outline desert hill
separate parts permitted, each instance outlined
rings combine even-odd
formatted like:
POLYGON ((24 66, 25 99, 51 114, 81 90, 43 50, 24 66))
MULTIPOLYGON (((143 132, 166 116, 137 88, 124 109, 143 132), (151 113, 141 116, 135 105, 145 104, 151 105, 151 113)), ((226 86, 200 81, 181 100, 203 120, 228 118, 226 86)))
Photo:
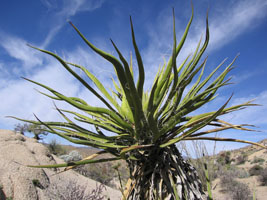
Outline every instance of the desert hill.
MULTIPOLYGON (((212 189, 213 196, 215 200, 236 199, 245 200, 249 199, 253 199, 262 200, 267 200, 267 150, 253 145, 249 145, 239 149, 228 151, 221 152, 213 158, 218 162, 223 161, 221 169, 218 173, 218 177, 212 182, 212 189), (231 187, 234 189, 231 191, 227 191, 231 187), (233 198, 233 195, 236 195, 236 198, 233 198), (262 181, 266 181, 264 185, 262 181), (232 180, 229 179, 232 178, 232 180)), ((267 147, 267 139, 258 142, 267 147)))

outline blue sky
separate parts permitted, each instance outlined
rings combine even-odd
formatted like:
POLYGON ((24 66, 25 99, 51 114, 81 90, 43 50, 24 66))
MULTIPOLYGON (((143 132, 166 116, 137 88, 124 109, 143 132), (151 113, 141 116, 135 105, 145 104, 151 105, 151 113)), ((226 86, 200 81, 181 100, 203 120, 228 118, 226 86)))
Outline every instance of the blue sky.
MULTIPOLYGON (((175 7, 176 19, 177 37, 180 37, 191 14, 190 1, 186 0, 138 0, 38 0, 25 2, 20 0, 11 0, 1 2, 0 16, 0 129, 12 129, 17 121, 5 118, 5 116, 11 115, 33 120, 33 112, 43 120, 62 120, 55 110, 52 101, 36 92, 37 87, 20 78, 22 76, 44 83, 56 89, 69 96, 76 96, 84 98, 93 105, 100 105, 98 101, 83 88, 52 58, 28 47, 26 43, 55 52, 70 61, 87 66, 108 88, 110 84, 110 77, 114 75, 112 67, 95 54, 86 46, 68 23, 71 20, 89 40, 98 47, 115 55, 110 40, 111 37, 127 58, 133 50, 131 43, 129 17, 132 16, 137 40, 144 62, 147 75, 146 86, 149 87, 159 66, 170 55, 172 46, 172 7, 175 7)), ((235 84, 219 91, 219 97, 211 105, 204 108, 205 111, 218 108, 234 93, 230 104, 241 103, 256 98, 255 102, 263 105, 259 107, 250 108, 231 114, 225 118, 236 124, 247 123, 257 125, 262 132, 249 132, 230 131, 220 134, 224 137, 234 137, 254 141, 262 140, 267 137, 267 55, 267 0, 233 0, 225 1, 203 0, 194 2, 195 17, 187 41, 177 62, 181 62, 186 56, 194 50, 199 39, 205 32, 205 17, 207 9, 209 8, 210 31, 211 37, 209 46, 205 54, 208 58, 206 74, 215 68, 224 58, 228 58, 227 64, 240 52, 239 58, 235 63, 236 68, 231 72, 232 79, 235 84)), ((228 149, 241 147, 241 144, 233 143, 219 143, 218 149, 228 149)), ((64 104, 56 103, 60 108, 70 108, 64 104)), ((212 146, 211 142, 206 144, 212 146)))

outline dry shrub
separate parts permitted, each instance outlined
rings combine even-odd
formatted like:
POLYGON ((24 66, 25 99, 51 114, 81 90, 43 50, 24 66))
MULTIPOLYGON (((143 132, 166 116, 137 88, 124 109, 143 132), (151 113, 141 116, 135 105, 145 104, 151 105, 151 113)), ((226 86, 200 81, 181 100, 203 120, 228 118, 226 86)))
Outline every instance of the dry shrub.
MULTIPOLYGON (((118 179, 118 173, 116 169, 115 171, 113 164, 115 164, 110 162, 108 163, 97 163, 81 166, 75 168, 75 171, 84 176, 89 178, 106 185, 113 188, 120 189, 114 184, 114 180, 118 179)), ((122 182, 124 185, 127 181, 129 177, 129 172, 125 165, 121 165, 118 169, 122 182)))
POLYGON ((261 169, 259 176, 259 178, 258 178, 261 183, 262 186, 267 186, 267 168, 266 168, 262 170, 261 169))
POLYGON ((232 178, 246 178, 250 176, 250 175, 246 170, 242 168, 238 168, 237 166, 233 165, 225 165, 227 166, 222 166, 218 169, 217 174, 220 178, 222 178, 226 176, 228 176, 232 178))
POLYGON ((263 171, 263 168, 259 165, 254 165, 253 167, 249 169, 249 174, 252 176, 257 176, 261 174, 261 171, 263 171))
POLYGON ((243 154, 239 155, 236 159, 236 164, 238 165, 243 164, 247 161, 248 157, 247 154, 243 154))
POLYGON ((251 175, 244 169, 238 169, 238 173, 237 171, 238 175, 237 177, 240 178, 247 178, 251 175))
POLYGON ((74 150, 70 152, 68 153, 70 154, 65 154, 58 157, 62 159, 66 162, 69 163, 69 162, 73 162, 82 160, 82 157, 78 151, 74 150))
POLYGON ((251 192, 249 188, 246 184, 238 182, 239 181, 234 180, 233 176, 233 172, 227 172, 220 178, 220 182, 223 188, 233 200, 251 200, 252 198, 251 192))
POLYGON ((217 162, 222 165, 230 164, 231 162, 231 156, 230 158, 231 152, 229 151, 225 152, 220 153, 218 157, 217 158, 217 162))
POLYGON ((262 164, 266 161, 262 158, 260 158, 255 156, 253 159, 252 163, 251 161, 252 165, 254 163, 256 163, 262 164))
MULTIPOLYGON (((82 165, 75 168, 74 169, 75 171, 84 176, 94 180, 110 187, 112 187, 118 189, 114 183, 114 180, 119 177, 117 177, 118 172, 114 169, 113 164, 115 163, 109 162, 105 163, 95 163, 86 165, 82 165)), ((72 162, 81 160, 82 158, 81 154, 78 151, 74 150, 68 154, 62 155, 58 157, 62 159, 66 162, 72 162)), ((118 168, 123 184, 124 182, 125 184, 129 177, 129 173, 124 164, 123 167, 120 163, 120 167, 118 168)))
POLYGON ((63 146, 58 143, 56 139, 52 139, 48 144, 47 146, 50 152, 51 153, 55 155, 62 155, 66 153, 66 151, 63 147, 63 146))
POLYGON ((113 179, 115 175, 115 171, 111 169, 113 168, 112 167, 110 163, 96 163, 94 164, 86 165, 78 167, 74 170, 76 171, 80 174, 84 176, 92 179, 103 184, 107 185, 111 187, 114 187, 111 182, 113 179))
POLYGON ((86 186, 82 186, 73 181, 70 181, 66 188, 65 187, 61 185, 52 185, 49 189, 48 194, 49 192, 49 198, 53 199, 68 200, 104 200, 105 196, 102 194, 104 189, 106 190, 105 186, 102 184, 98 185, 97 184, 95 189, 90 192, 92 193, 86 194, 85 192, 86 186))
POLYGON ((233 200, 251 200, 252 198, 251 192, 249 188, 246 184, 235 181, 233 181, 232 185, 231 183, 231 188, 227 188, 229 189, 229 193, 233 200))

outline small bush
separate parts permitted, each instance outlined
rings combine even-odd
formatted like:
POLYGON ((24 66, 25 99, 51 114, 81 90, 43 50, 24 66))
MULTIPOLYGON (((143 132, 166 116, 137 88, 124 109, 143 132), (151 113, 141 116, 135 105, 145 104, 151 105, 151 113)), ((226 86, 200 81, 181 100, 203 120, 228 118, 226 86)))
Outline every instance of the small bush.
POLYGON ((243 169, 239 169, 238 172, 238 178, 248 178, 250 175, 247 171, 243 169))
POLYGON ((267 168, 266 168, 262 170, 261 169, 259 176, 259 181, 260 181, 262 186, 267 186, 267 168))
POLYGON ((25 134, 26 131, 27 133, 27 127, 28 129, 27 124, 21 124, 17 123, 19 124, 15 124, 14 131, 17 133, 19 133, 23 135, 25 134))
POLYGON ((16 124, 14 130, 17 133, 21 133, 19 134, 25 135, 25 131, 26 132, 30 133, 34 135, 33 138, 38 139, 36 140, 40 140, 44 138, 41 136, 45 136, 49 133, 45 131, 47 130, 46 129, 45 127, 41 125, 31 124, 23 123, 25 124, 16 124))
POLYGON ((251 192, 246 184, 238 182, 239 181, 234 180, 234 179, 231 175, 231 173, 226 173, 221 177, 220 182, 223 188, 233 200, 251 200, 252 198, 251 192))
POLYGON ((220 176, 220 182, 222 186, 226 186, 233 181, 233 178, 237 177, 232 173, 234 172, 230 172, 226 171, 228 172, 224 172, 224 174, 220 176))
MULTIPOLYGON (((111 163, 94 163, 94 164, 78 166, 78 167, 74 169, 75 171, 84 176, 94 180, 110 187, 114 188, 119 189, 119 186, 115 185, 113 180, 118 179, 119 179, 118 174, 118 173, 114 167, 111 163)), ((123 186, 127 181, 129 177, 129 172, 127 168, 125 166, 121 165, 118 169, 123 186)))
POLYGON ((230 196, 231 196, 233 200, 251 200, 252 198, 251 192, 249 188, 246 184, 235 181, 233 181, 232 185, 231 183, 231 188, 227 188, 229 189, 230 196))
POLYGON ((62 159, 66 162, 69 163, 69 162, 73 162, 82 160, 82 157, 78 151, 74 150, 72 151, 68 154, 66 155, 62 155, 58 157, 62 159))
POLYGON ((85 191, 86 187, 84 186, 82 186, 73 181, 70 181, 66 188, 62 186, 64 185, 52 185, 48 192, 49 196, 51 199, 70 200, 104 200, 104 195, 102 194, 104 190, 106 190, 105 186, 103 184, 99 185, 96 185, 96 189, 92 190, 90 194, 86 194, 85 191))
POLYGON ((264 163, 265 160, 262 158, 256 157, 256 155, 253 159, 252 163, 251 161, 252 164, 257 163, 261 164, 264 163))
POLYGON ((223 167, 222 167, 218 170, 217 175, 221 178, 225 176, 228 176, 232 178, 246 178, 250 176, 250 175, 246 170, 238 168, 236 165, 227 165, 223 167))
POLYGON ((114 186, 111 181, 112 181, 116 174, 114 168, 113 170, 110 164, 106 163, 98 164, 100 163, 94 163, 96 164, 85 165, 75 169, 75 171, 76 171, 81 174, 96 181, 109 186, 111 187, 115 187, 114 186))
POLYGON ((256 176, 260 175, 260 174, 263 169, 260 165, 254 165, 253 167, 249 169, 249 174, 252 176, 256 176))
POLYGON ((51 153, 55 155, 62 155, 66 153, 66 152, 62 146, 54 139, 53 140, 52 139, 48 145, 48 148, 50 152, 51 153))
POLYGON ((246 154, 243 154, 239 155, 236 159, 236 164, 238 165, 243 164, 247 161, 248 157, 246 154))
POLYGON ((225 165, 226 164, 230 164, 231 162, 231 157, 230 159, 231 152, 230 151, 224 152, 218 155, 220 156, 217 158, 217 162, 220 164, 225 165))

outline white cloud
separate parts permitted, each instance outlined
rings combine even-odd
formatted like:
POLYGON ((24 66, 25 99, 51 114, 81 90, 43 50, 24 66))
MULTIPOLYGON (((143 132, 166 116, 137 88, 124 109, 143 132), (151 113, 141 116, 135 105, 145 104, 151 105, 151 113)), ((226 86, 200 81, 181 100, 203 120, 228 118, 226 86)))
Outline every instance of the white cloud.
MULTIPOLYGON (((260 24, 265 18, 267 14, 267 1, 263 0, 256 0, 254 1, 247 0, 243 1, 236 1, 232 4, 226 4, 230 7, 222 7, 221 10, 209 11, 211 12, 215 12, 216 15, 209 18, 210 38, 208 49, 210 51, 220 48, 240 35, 255 28, 255 25, 260 24)), ((149 45, 143 52, 146 65, 156 67, 163 62, 164 51, 167 59, 170 56, 172 47, 172 21, 171 12, 167 13, 164 9, 159 15, 156 26, 148 26, 147 30, 149 31, 149 45)), ((197 19, 195 18, 189 32, 187 40, 178 58, 178 61, 184 60, 187 56, 195 50, 201 35, 205 33, 205 19, 201 18, 197 19)), ((181 36, 184 30, 179 27, 185 27, 179 18, 176 18, 176 23, 177 35, 181 36)), ((155 73, 155 71, 149 69, 151 75, 155 73)), ((196 7, 194 12, 197 12, 196 7)), ((179 37, 176 38, 179 42, 179 37)))
POLYGON ((234 84, 238 84, 246 80, 250 79, 250 78, 259 74, 259 72, 255 71, 251 72, 246 72, 241 74, 235 75, 232 76, 232 80, 231 80, 234 84))
MULTIPOLYGON (((0 90, 0 96, 1 100, 0 109, 1 124, 5 126, 12 126, 12 124, 17 123, 13 120, 4 118, 4 116, 10 115, 27 119, 34 119, 33 114, 34 113, 43 120, 59 120, 59 116, 53 108, 52 100, 38 93, 34 88, 44 91, 44 90, 37 86, 25 80, 19 79, 21 80, 6 80, 6 86, 0 90)), ((73 96, 79 91, 79 87, 67 73, 67 72, 60 67, 54 62, 46 66, 44 66, 43 70, 38 72, 30 77, 26 77, 31 79, 47 85, 69 96, 73 96)), ((60 103, 58 104, 62 106, 67 106, 60 103)), ((49 94, 46 90, 45 92, 49 94)))
POLYGON ((46 38, 41 46, 44 48, 49 45, 53 38, 66 23, 67 20, 71 20, 69 19, 77 14, 77 13, 87 11, 92 11, 96 9, 101 7, 105 0, 53 0, 55 1, 48 0, 41 0, 41 1, 49 10, 53 10, 54 8, 54 13, 52 14, 53 22, 53 26, 48 33, 48 34, 46 38))
POLYGON ((9 56, 18 60, 22 62, 24 68, 26 69, 30 69, 35 66, 43 64, 42 63, 42 59, 40 54, 38 51, 34 50, 26 45, 27 43, 28 42, 20 38, 8 35, 1 33, 0 36, 0 44, 6 51, 9 55, 9 56))
POLYGON ((216 12, 216 17, 210 20, 211 23, 210 26, 211 37, 210 42, 210 50, 219 48, 224 45, 231 41, 243 33, 252 30, 267 14, 267 0, 253 0, 255 1, 247 0, 242 1, 238 1, 232 4, 232 7, 227 9, 223 8, 223 10, 216 12))
POLYGON ((70 17, 75 15, 76 13, 84 11, 91 11, 101 7, 105 0, 40 0, 43 5, 51 12, 56 12, 56 14, 61 16, 65 18, 66 17, 70 17))
POLYGON ((233 99, 231 106, 240 104, 244 103, 253 99, 256 99, 253 103, 261 105, 262 106, 257 106, 247 107, 247 108, 237 112, 234 112, 225 116, 227 119, 232 121, 233 123, 238 124, 246 123, 254 125, 261 127, 262 126, 266 126, 267 122, 267 116, 266 118, 267 108, 267 92, 266 90, 261 92, 261 93, 257 95, 253 94, 249 96, 245 97, 237 98, 233 99))
POLYGON ((63 26, 63 22, 62 24, 59 24, 51 28, 51 29, 48 33, 45 39, 41 45, 41 48, 44 49, 49 45, 52 40, 60 30, 63 26))
POLYGON ((42 4, 46 7, 47 7, 48 10, 51 10, 57 8, 58 5, 57 0, 40 0, 42 4))
POLYGON ((60 15, 64 17, 70 17, 75 15, 76 13, 84 11, 90 11, 94 10, 98 8, 103 4, 104 0, 68 0, 64 0, 63 2, 63 6, 62 10, 57 14, 60 15))
MULTIPOLYGON (((3 84, 0 90, 0 97, 1 101, 0 108, 0 124, 5 127, 12 128, 17 121, 4 117, 10 115, 26 119, 34 119, 33 113, 37 115, 41 120, 58 121, 62 120, 61 116, 55 110, 51 99, 38 93, 34 88, 51 95, 48 91, 34 84, 21 79, 10 80, 8 76, 0 78, 3 84)), ((42 57, 38 57, 42 63, 45 59, 47 63, 41 67, 43 68, 26 77, 30 79, 44 84, 67 96, 75 97, 79 97, 83 99, 93 106, 103 106, 103 104, 89 91, 84 87, 62 66, 54 59, 49 59, 49 56, 44 56, 42 57)), ((66 52, 64 57, 68 60, 85 66, 99 78, 104 86, 109 87, 110 83, 106 76, 101 75, 109 73, 103 73, 105 69, 110 68, 110 75, 111 77, 112 66, 107 65, 107 63, 97 58, 100 58, 93 53, 89 53, 86 49, 78 48, 70 52, 66 52)), ((55 101, 56 105, 60 108, 75 110, 73 107, 63 102, 55 101)), ((81 76, 82 72, 76 70, 81 76)), ((88 82, 91 86, 92 83, 88 82)))

